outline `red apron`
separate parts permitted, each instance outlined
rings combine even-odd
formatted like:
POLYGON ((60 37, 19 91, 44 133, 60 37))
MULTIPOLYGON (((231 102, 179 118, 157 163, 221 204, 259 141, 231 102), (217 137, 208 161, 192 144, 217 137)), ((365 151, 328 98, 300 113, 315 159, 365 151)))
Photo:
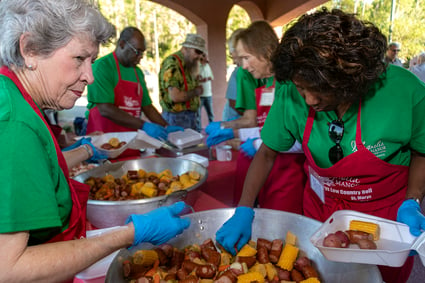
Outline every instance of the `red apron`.
MULTIPOLYGON (((304 154, 292 153, 279 153, 277 156, 271 171, 257 198, 259 206, 263 208, 273 209, 302 214, 303 193, 306 180, 306 176, 303 168, 305 160, 304 154)), ((274 96, 274 86, 267 88, 264 86, 256 89, 257 115, 257 125, 262 128, 271 106, 274 96)), ((235 182, 234 201, 235 205, 238 203, 243 189, 243 184, 249 167, 251 163, 252 159, 244 154, 239 154, 237 161, 236 178, 235 182)))
MULTIPOLYGON (((136 69, 137 68, 133 68, 135 72, 137 80, 137 83, 129 81, 122 80, 118 60, 114 51, 113 55, 115 60, 119 79, 114 91, 114 105, 120 109, 125 111, 136 118, 140 118, 141 112, 141 107, 143 92, 136 69)), ((136 131, 136 130, 119 125, 106 118, 102 117, 97 106, 90 109, 87 127, 87 134, 91 133, 95 131, 100 131, 105 133, 114 132, 119 132, 136 131)))
MULTIPOLYGON (((313 159, 308 147, 308 143, 316 112, 310 108, 302 144, 307 160, 307 171, 309 175, 304 193, 304 215, 324 222, 334 211, 346 209, 358 211, 392 220, 396 220, 397 211, 405 197, 407 187, 408 173, 409 167, 390 164, 378 158, 363 145, 361 138, 361 102, 358 109, 356 133, 356 141, 357 151, 347 156, 329 168, 319 168, 313 159)), ((385 282, 404 282, 408 279, 413 263, 413 257, 409 257, 404 266, 399 268, 383 267, 379 266, 385 282)))
POLYGON ((90 188, 88 185, 80 183, 70 178, 66 162, 55 137, 39 109, 28 93, 26 91, 16 75, 6 67, 1 67, 0 73, 8 77, 13 81, 20 91, 25 99, 44 122, 50 133, 55 146, 59 164, 69 184, 71 197, 73 203, 71 213, 69 217, 69 223, 68 228, 48 241, 49 242, 54 242, 77 239, 86 236, 86 207, 90 188))

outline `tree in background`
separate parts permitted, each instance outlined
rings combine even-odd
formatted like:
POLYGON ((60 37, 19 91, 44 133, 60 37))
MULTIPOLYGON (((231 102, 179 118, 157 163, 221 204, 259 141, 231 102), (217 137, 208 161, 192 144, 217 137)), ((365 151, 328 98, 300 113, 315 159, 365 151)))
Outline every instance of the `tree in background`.
MULTIPOLYGON (((399 57, 405 59, 407 67, 410 59, 424 50, 425 40, 425 1, 417 0, 394 0, 394 9, 391 38, 391 41, 400 42, 402 47, 399 57)), ((323 5, 329 8, 338 8, 348 12, 356 13, 361 19, 369 21, 379 27, 383 34, 387 35, 387 40, 390 40, 390 31, 392 0, 332 0, 323 5)))
MULTIPOLYGON (((150 1, 142 0, 91 0, 97 4, 102 12, 115 26, 118 32, 128 25, 138 26, 145 35, 147 42, 147 49, 142 64, 152 72, 156 73, 157 65, 164 57, 180 48, 180 43, 184 41, 186 33, 196 33, 196 27, 188 20, 178 13, 168 8, 150 1)), ((361 19, 372 22, 379 27, 384 34, 389 38, 389 30, 391 17, 391 5, 393 1, 395 5, 393 17, 391 39, 402 44, 400 57, 408 60, 424 50, 425 40, 425 1, 421 0, 332 0, 323 5, 330 9, 338 8, 348 12, 356 13, 361 19)), ((227 38, 237 28, 248 26, 251 22, 245 10, 236 4, 229 13, 226 31, 227 38)), ((113 45, 101 47, 100 56, 109 52, 113 49, 113 45)), ((291 25, 293 21, 282 27, 282 33, 291 25)), ((227 64, 232 64, 229 59, 227 64)))

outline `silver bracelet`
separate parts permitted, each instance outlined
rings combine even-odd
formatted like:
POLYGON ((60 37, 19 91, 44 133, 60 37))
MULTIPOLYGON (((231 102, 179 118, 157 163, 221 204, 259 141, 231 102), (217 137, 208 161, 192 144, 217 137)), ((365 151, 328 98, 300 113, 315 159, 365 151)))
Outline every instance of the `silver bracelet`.
POLYGON ((92 158, 93 153, 91 147, 89 145, 85 144, 81 147, 83 147, 85 149, 88 154, 88 158, 87 158, 88 160, 91 156, 92 158))

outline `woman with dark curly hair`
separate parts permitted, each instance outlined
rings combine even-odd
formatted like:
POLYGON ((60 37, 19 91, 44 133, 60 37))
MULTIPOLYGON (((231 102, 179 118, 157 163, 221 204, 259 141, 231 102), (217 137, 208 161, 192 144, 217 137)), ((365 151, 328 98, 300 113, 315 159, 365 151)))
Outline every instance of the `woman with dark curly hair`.
MULTIPOLYGON (((276 92, 275 99, 261 133, 263 143, 254 158, 248 172, 239 206, 250 208, 269 173, 279 152, 287 150, 297 141, 301 143, 307 160, 306 165, 308 180, 304 193, 304 215, 322 221, 326 220, 333 212, 343 209, 355 210, 407 224, 412 234, 418 237, 425 228, 425 218, 422 214, 420 204, 425 194, 425 128, 424 120, 425 106, 425 86, 416 76, 400 67, 385 64, 383 60, 387 44, 385 36, 373 24, 359 20, 354 15, 335 10, 323 9, 312 14, 302 16, 284 35, 272 59, 276 78, 282 85, 276 92)), ((407 282, 413 263, 413 258, 409 257, 404 266, 397 268, 379 266, 385 282, 407 282)), ((228 237, 223 246, 230 249, 239 239, 245 239, 250 235, 252 216, 239 217, 239 221, 246 221, 239 230, 225 229, 228 237)))

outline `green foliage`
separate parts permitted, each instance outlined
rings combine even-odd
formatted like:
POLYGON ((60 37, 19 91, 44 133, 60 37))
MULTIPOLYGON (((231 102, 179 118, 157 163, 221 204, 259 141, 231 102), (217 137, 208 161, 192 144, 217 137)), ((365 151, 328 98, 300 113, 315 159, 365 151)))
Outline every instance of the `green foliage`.
POLYGON ((425 1, 421 0, 394 0, 394 13, 392 19, 392 27, 390 32, 392 0, 332 0, 323 5, 329 8, 338 8, 347 12, 356 13, 361 19, 369 21, 375 24, 387 38, 388 41, 395 41, 401 43, 401 50, 399 57, 408 61, 415 56, 424 50, 425 38, 425 1))
MULTIPOLYGON (((160 62, 166 56, 179 49, 187 33, 196 33, 196 27, 184 17, 171 9, 147 0, 94 0, 104 15, 115 25, 118 34, 125 27, 129 25, 136 26, 144 33, 147 43, 147 48, 143 64, 149 64, 148 69, 153 70, 156 55, 155 48, 155 38, 157 34, 158 44, 158 55, 160 62)), ((379 27, 389 40, 400 42, 403 46, 399 57, 408 60, 424 50, 425 38, 425 0, 394 0, 395 6, 391 36, 390 31, 391 5, 393 0, 332 0, 323 5, 331 9, 338 8, 347 12, 356 13, 361 19, 369 21, 379 27)), ((245 10, 238 5, 234 5, 229 14, 226 30, 227 39, 235 29, 242 27, 247 27, 251 21, 245 10)), ((112 44, 101 48, 100 56, 112 51, 116 47, 112 44)), ((281 29, 283 33, 293 22, 293 20, 281 29)), ((229 58, 227 63, 232 64, 229 58)))

